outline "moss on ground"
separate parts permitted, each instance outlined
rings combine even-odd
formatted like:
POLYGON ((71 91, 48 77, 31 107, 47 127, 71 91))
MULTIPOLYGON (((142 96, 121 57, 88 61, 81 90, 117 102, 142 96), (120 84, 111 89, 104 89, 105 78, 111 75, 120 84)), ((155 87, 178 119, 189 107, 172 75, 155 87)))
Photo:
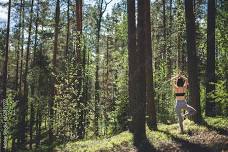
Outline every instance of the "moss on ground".
MULTIPOLYGON (((115 149, 117 149, 121 147, 124 147, 125 151, 136 151, 133 145, 133 138, 132 134, 127 131, 126 131, 110 138, 95 140, 97 139, 82 141, 70 142, 65 145, 59 146, 56 149, 56 151, 71 152, 93 152, 100 151, 104 152, 119 151, 115 149)), ((207 127, 196 124, 188 119, 184 121, 185 134, 180 134, 179 132, 179 128, 178 124, 167 125, 163 124, 158 124, 158 131, 151 131, 147 128, 146 130, 147 134, 147 136, 150 142, 156 149, 160 149, 161 143, 174 143, 173 139, 180 139, 178 140, 189 142, 192 137, 193 134, 197 134, 201 133, 206 132, 210 133, 210 131, 207 127)), ((228 119, 226 118, 221 118, 217 117, 219 118, 206 118, 205 121, 210 125, 217 128, 221 128, 226 129, 228 125, 228 119)))

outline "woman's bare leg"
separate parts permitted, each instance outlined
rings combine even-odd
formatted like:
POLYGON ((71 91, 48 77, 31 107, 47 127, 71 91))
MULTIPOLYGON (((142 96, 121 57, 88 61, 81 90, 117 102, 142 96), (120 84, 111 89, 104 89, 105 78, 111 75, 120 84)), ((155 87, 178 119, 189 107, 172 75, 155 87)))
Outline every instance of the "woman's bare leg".
POLYGON ((188 112, 185 114, 183 115, 186 116, 191 116, 196 114, 196 110, 194 108, 187 104, 185 108, 188 112))

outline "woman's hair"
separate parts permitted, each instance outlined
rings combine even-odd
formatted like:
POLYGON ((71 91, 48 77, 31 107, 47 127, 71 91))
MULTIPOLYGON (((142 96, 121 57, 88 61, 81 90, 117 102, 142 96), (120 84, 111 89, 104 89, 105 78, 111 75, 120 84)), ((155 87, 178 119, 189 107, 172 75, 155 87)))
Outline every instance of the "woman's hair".
POLYGON ((179 79, 178 77, 177 84, 178 87, 183 87, 185 82, 185 81, 181 76, 179 79))

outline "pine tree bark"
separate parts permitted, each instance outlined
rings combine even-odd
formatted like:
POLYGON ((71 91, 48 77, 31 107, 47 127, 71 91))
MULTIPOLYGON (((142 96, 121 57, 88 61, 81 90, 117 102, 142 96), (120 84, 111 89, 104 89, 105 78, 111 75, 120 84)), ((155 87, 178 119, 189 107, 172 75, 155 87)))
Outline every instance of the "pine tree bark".
POLYGON ((167 56, 167 37, 166 22, 166 1, 164 0, 162 0, 163 12, 162 11, 163 17, 163 39, 164 37, 163 41, 163 45, 162 58, 165 59, 166 62, 167 56))
POLYGON ((207 58, 206 77, 206 100, 205 115, 208 116, 215 116, 216 114, 215 108, 215 103, 214 98, 209 95, 215 91, 215 51, 215 22, 216 6, 215 8, 216 1, 214 0, 208 0, 208 9, 207 28, 207 58))
POLYGON ((65 57, 67 57, 69 53, 69 44, 70 30, 70 0, 68 0, 67 3, 67 31, 66 40, 65 53, 65 57))
POLYGON ((98 136, 99 136, 99 128, 98 124, 99 118, 99 111, 100 95, 100 90, 99 73, 99 68, 100 70, 99 66, 100 56, 99 58, 100 52, 99 47, 100 47, 99 43, 100 39, 100 35, 101 21, 102 16, 101 11, 103 10, 101 10, 103 5, 103 1, 102 0, 101 8, 99 8, 99 13, 100 11, 97 21, 97 33, 96 38, 97 36, 96 41, 96 65, 95 82, 95 116, 94 114, 95 118, 94 122, 95 128, 95 135, 98 136))
POLYGON ((77 58, 76 56, 78 68, 77 72, 78 86, 77 85, 78 90, 78 94, 77 99, 79 100, 78 103, 78 107, 79 111, 78 112, 79 116, 77 128, 77 133, 78 139, 83 139, 85 134, 84 117, 84 111, 85 113, 84 106, 84 102, 82 96, 83 92, 82 77, 83 73, 82 68, 81 51, 81 47, 82 41, 81 42, 82 36, 82 0, 77 0, 76 3, 76 12, 77 28, 76 26, 77 32, 77 40, 76 45, 77 58))
POLYGON ((33 56, 34 54, 33 59, 34 63, 36 59, 35 59, 37 55, 37 47, 38 33, 39 19, 39 15, 40 5, 39 7, 40 3, 39 5, 40 1, 38 0, 37 1, 37 7, 36 14, 35 29, 35 38, 34 47, 34 51, 33 56))
POLYGON ((41 109, 42 111, 41 107, 41 103, 39 102, 39 98, 38 101, 38 106, 36 112, 36 120, 35 124, 36 128, 36 135, 35 139, 36 149, 40 146, 41 134, 41 130, 42 116, 41 109))
POLYGON ((19 72, 19 66, 20 54, 20 50, 19 52, 20 48, 20 37, 21 33, 20 30, 21 32, 21 27, 20 23, 21 19, 21 15, 20 17, 19 22, 19 27, 18 42, 16 49, 15 47, 16 53, 16 67, 15 72, 16 70, 15 77, 15 90, 18 94, 18 86, 19 72))
POLYGON ((145 54, 145 58, 146 78, 146 91, 147 115, 147 123, 148 127, 152 130, 157 130, 156 110, 155 107, 155 101, 154 97, 155 95, 153 83, 153 78, 152 59, 152 54, 151 33, 150 14, 150 2, 149 0, 145 0, 144 10, 145 12, 144 16, 145 26, 144 30, 145 34, 145 44, 146 42, 145 48, 146 52, 145 54))
MULTIPOLYGON (((9 45, 9 41, 10 25, 11 9, 11 0, 9 0, 8 7, 8 15, 7 28, 6 39, 5 48, 3 65, 2 74, 2 97, 0 99, 0 109, 2 113, 1 115, 3 116, 4 105, 6 101, 7 94, 7 83, 8 67, 8 61, 9 45)), ((1 152, 5 152, 6 150, 5 135, 4 130, 5 126, 5 122, 8 121, 4 119, 6 118, 3 118, 3 122, 1 124, 1 144, 1 152)))
POLYGON ((168 72, 167 74, 167 78, 170 79, 172 74, 172 65, 173 67, 172 63, 173 64, 171 56, 172 56, 172 41, 173 43, 172 38, 172 18, 173 20, 172 13, 172 6, 173 2, 172 0, 168 1, 170 2, 169 5, 169 38, 168 42, 169 40, 169 45, 167 49, 167 72, 168 72))
POLYGON ((145 127, 145 121, 146 101, 146 85, 145 64, 145 47, 146 49, 145 36, 144 28, 145 30, 144 13, 145 1, 138 1, 137 5, 138 7, 137 28, 137 40, 136 61, 136 66, 135 79, 134 83, 135 83, 134 88, 136 93, 135 97, 136 103, 134 104, 133 121, 133 129, 134 141, 134 145, 138 147, 142 146, 143 142, 146 138, 145 127))
MULTIPOLYGON (((135 0, 129 0, 127 1, 128 5, 127 4, 128 8, 127 13, 128 11, 128 60, 129 70, 128 74, 129 76, 128 83, 128 87, 129 105, 129 115, 131 119, 132 119, 134 110, 135 97, 134 96, 136 92, 135 92, 134 88, 135 76, 134 76, 136 69, 135 61, 136 47, 136 29, 135 10, 135 0)), ((129 129, 133 134, 133 125, 132 120, 129 123, 129 129)))
POLYGON ((200 98, 200 90, 199 86, 198 69, 198 64, 196 48, 196 33, 195 22, 195 18, 193 10, 193 0, 185 0, 185 16, 186 22, 187 42, 187 49, 188 61, 188 65, 189 85, 189 97, 191 104, 197 111, 196 115, 193 116, 193 119, 195 123, 200 123, 201 121, 201 117, 200 98))
POLYGON ((25 16, 24 7, 24 2, 25 4, 24 0, 21 0, 20 4, 22 8, 21 13, 20 11, 20 16, 22 16, 22 20, 20 24, 21 24, 22 29, 21 33, 22 31, 21 36, 22 36, 21 39, 21 54, 20 61, 21 59, 20 64, 20 72, 19 87, 19 94, 22 95, 22 88, 23 72, 23 66, 24 50, 24 20, 25 16))

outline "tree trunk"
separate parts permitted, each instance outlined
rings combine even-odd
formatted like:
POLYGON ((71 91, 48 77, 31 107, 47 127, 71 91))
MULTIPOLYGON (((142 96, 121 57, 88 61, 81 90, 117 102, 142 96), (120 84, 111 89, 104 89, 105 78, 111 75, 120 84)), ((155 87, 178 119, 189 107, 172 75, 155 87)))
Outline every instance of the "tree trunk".
POLYGON ((20 4, 22 8, 22 11, 20 12, 20 16, 22 16, 22 20, 21 24, 22 28, 22 32, 21 35, 22 33, 21 42, 21 56, 20 60, 21 58, 20 65, 20 73, 19 88, 19 93, 22 94, 22 87, 23 71, 23 66, 24 50, 24 20, 25 16, 24 7, 24 0, 21 0, 21 3, 20 4))
POLYGON ((69 43, 70 29, 70 0, 68 0, 67 3, 67 29, 66 44, 65 53, 65 57, 67 57, 69 53, 69 43))
MULTIPOLYGON (((30 118, 29 133, 30 139, 29 143, 29 147, 32 151, 32 146, 33 136, 33 132, 34 118, 34 107, 32 106, 34 106, 32 102, 31 101, 30 107, 31 105, 30 109, 31 107, 30 112, 30 118)), ((33 94, 34 96, 34 93, 33 94)))
POLYGON ((84 124, 83 120, 84 121, 83 117, 84 115, 84 105, 82 95, 83 94, 82 91, 83 91, 82 86, 82 70, 81 53, 81 47, 82 41, 81 43, 82 33, 82 0, 77 0, 76 3, 76 11, 77 29, 77 34, 76 49, 77 57, 76 57, 78 68, 77 72, 78 86, 77 85, 78 92, 77 99, 79 100, 78 103, 78 110, 79 110, 78 114, 79 116, 77 128, 77 133, 78 139, 83 139, 84 137, 85 128, 84 124))
POLYGON ((138 5, 137 29, 137 40, 136 61, 136 69, 134 83, 135 83, 134 87, 136 93, 135 96, 136 103, 134 104, 133 121, 133 125, 134 145, 138 147, 142 147, 143 142, 146 138, 145 127, 145 121, 146 101, 146 85, 145 64, 145 47, 146 49, 145 36, 144 28, 145 30, 144 13, 145 1, 138 1, 137 5, 138 5))
POLYGON ((189 97, 191 104, 197 111, 196 115, 193 116, 193 118, 194 122, 199 123, 201 122, 201 118, 200 99, 200 92, 198 74, 198 67, 196 47, 196 33, 195 22, 195 18, 193 10, 193 0, 185 0, 185 12, 186 22, 187 42, 187 49, 188 61, 188 65, 189 85, 189 97))
MULTIPOLYGON (((3 87, 2 93, 2 97, 0 99, 1 104, 0 102, 1 109, 2 115, 3 117, 4 111, 4 104, 6 101, 7 93, 6 95, 7 91, 7 83, 8 67, 8 59, 9 45, 9 41, 10 25, 10 21, 11 5, 11 0, 9 0, 8 7, 8 16, 7 29, 6 38, 5 49, 4 58, 2 79, 2 89, 3 87)), ((1 128, 1 152, 5 152, 6 145, 5 140, 4 129, 5 125, 4 123, 8 120, 4 120, 6 118, 3 118, 3 123, 2 121, 1 128)))
POLYGON ((169 7, 170 7, 169 10, 169 41, 168 39, 169 43, 169 47, 167 49, 167 73, 168 71, 167 75, 167 78, 170 79, 172 74, 172 62, 173 64, 172 60, 171 55, 172 57, 172 5, 173 1, 171 0, 170 0, 169 7))
POLYGON ((41 130, 42 116, 41 109, 42 111, 41 107, 40 103, 41 104, 39 101, 41 99, 38 99, 38 105, 36 112, 36 138, 35 139, 36 147, 37 149, 40 145, 41 135, 41 130))
MULTIPOLYGON (((134 89, 135 89, 134 85, 135 81, 135 76, 134 76, 136 69, 135 59, 136 49, 136 30, 135 13, 135 0, 128 0, 128 55, 129 73, 128 86, 129 104, 129 115, 132 120, 132 118, 134 110, 135 97, 134 98, 135 93, 136 93, 134 89)), ((132 121, 130 121, 129 124, 129 129, 133 134, 133 126, 134 128, 132 121)))
POLYGON ((145 57, 146 61, 145 59, 146 65, 145 63, 146 73, 146 96, 147 110, 147 114, 148 118, 147 119, 147 123, 148 127, 152 130, 157 130, 156 110, 155 107, 155 101, 154 97, 155 95, 153 83, 153 78, 152 59, 152 50, 151 37, 151 33, 150 14, 150 1, 146 0, 145 3, 145 9, 144 7, 145 13, 144 17, 145 25, 144 31, 145 33, 145 39, 146 37, 145 44, 146 42, 145 49, 146 50, 145 57))
POLYGON ((82 71, 83 75, 83 90, 82 94, 83 94, 82 96, 83 100, 82 98, 84 105, 83 114, 82 118, 83 116, 83 129, 82 127, 83 131, 82 129, 83 135, 83 139, 85 136, 86 125, 86 121, 87 109, 86 111, 87 106, 88 96, 87 97, 88 93, 87 94, 88 90, 88 81, 86 73, 86 47, 84 44, 83 53, 83 58, 82 65, 83 73, 82 71))
MULTIPOLYGON (((34 110, 35 110, 33 106, 34 106, 33 102, 31 102, 30 111, 30 123, 29 130, 30 140, 29 145, 30 149, 32 149, 33 137, 33 127, 35 123, 35 115, 34 110)), ((35 39, 33 57, 33 62, 36 63, 37 53, 37 44, 38 30, 39 12, 39 0, 37 0, 37 10, 36 15, 35 30, 35 39)), ((34 86, 31 86, 31 97, 32 95, 33 99, 35 99, 34 95, 35 93, 34 86)), ((34 101, 36 100, 34 100, 32 100, 34 101)))
POLYGON ((215 20, 216 6, 215 8, 216 1, 214 0, 208 0, 208 9, 207 28, 207 58, 206 77, 206 100, 205 115, 208 116, 215 116, 216 114, 215 108, 215 103, 214 98, 210 95, 208 95, 212 93, 213 94, 215 90, 215 53, 215 20))
MULTIPOLYGON (((21 83, 20 78, 21 76, 19 72, 23 69, 18 69, 20 68, 19 64, 22 59, 20 59, 20 49, 23 44, 22 45, 22 40, 20 39, 23 39, 22 34, 23 36, 22 27, 22 15, 23 7, 22 3, 23 4, 22 0, 21 0, 20 4, 20 8, 19 13, 20 14, 19 21, 18 26, 19 24, 18 30, 19 28, 18 41, 18 46, 16 52, 16 59, 17 57, 16 67, 15 84, 15 88, 16 94, 14 100, 17 103, 16 101, 19 99, 20 93, 21 83)), ((13 134, 12 141, 12 149, 10 150, 15 151, 16 143, 16 139, 20 139, 18 137, 18 131, 19 125, 18 122, 17 123, 16 121, 16 126, 18 126, 15 130, 16 130, 16 133, 13 134)), ((19 120, 19 116, 16 116, 17 121, 19 120)), ((17 110, 17 109, 18 108, 14 109, 17 110)), ((20 104, 16 105, 17 106, 20 104)))
POLYGON ((166 34, 167 34, 166 29, 166 4, 165 0, 162 0, 163 10, 163 36, 164 40, 163 45, 162 58, 165 59, 166 62, 167 53, 166 46, 167 46, 166 41, 167 41, 166 34))
POLYGON ((32 24, 33 16, 33 4, 34 0, 32 0, 31 3, 30 17, 29 21, 28 38, 26 52, 26 57, 25 70, 23 82, 24 82, 24 96, 22 102, 23 110, 21 114, 22 115, 21 136, 21 145, 24 149, 25 145, 26 139, 26 118, 28 106, 28 86, 27 82, 28 68, 30 52, 31 35, 32 24))
POLYGON ((100 87, 99 76, 99 72, 100 66, 99 68, 100 56, 100 46, 99 41, 100 43, 100 37, 101 25, 102 17, 107 8, 108 3, 106 3, 104 8, 104 0, 99 0, 98 7, 98 16, 96 20, 96 26, 97 30, 96 35, 96 56, 95 61, 96 65, 95 80, 95 111, 94 115, 95 119, 94 118, 95 131, 95 135, 98 136, 99 136, 99 125, 98 123, 100 115, 99 113, 100 113, 99 107, 100 101, 100 87))
MULTIPOLYGON (((49 138, 48 140, 50 148, 49 150, 52 150, 53 136, 53 122, 54 110, 53 108, 54 104, 54 100, 56 93, 55 85, 56 81, 55 74, 52 78, 51 95, 51 100, 50 98, 48 104, 49 112, 49 116, 48 133, 49 138)), ((55 22, 54 39, 54 44, 53 57, 52 61, 53 67, 53 73, 56 74, 57 61, 58 45, 59 26, 60 14, 60 0, 57 0, 56 3, 55 18, 55 22)))
POLYGON ((35 62, 35 58, 37 54, 37 44, 38 34, 38 30, 39 22, 38 24, 39 20, 39 5, 40 1, 38 0, 37 1, 37 8, 36 15, 35 30, 35 38, 34 47, 34 51, 33 56, 34 54, 33 59, 34 63, 35 62))
POLYGON ((99 55, 100 55, 99 51, 99 47, 100 33, 100 21, 101 23, 100 19, 97 23, 98 25, 97 24, 98 28, 97 31, 96 52, 96 66, 95 81, 95 116, 94 114, 95 118, 95 135, 98 136, 99 134, 99 128, 98 124, 99 118, 99 111, 100 95, 100 89, 99 74, 99 62, 100 60, 99 55))
POLYGON ((21 29, 20 20, 21 22, 21 17, 20 15, 19 23, 19 27, 18 42, 16 49, 15 47, 16 53, 16 68, 15 72, 16 70, 15 79, 15 90, 18 94, 18 86, 19 72, 19 66, 20 54, 20 50, 19 52, 20 48, 20 38, 21 32, 20 34, 21 29))

